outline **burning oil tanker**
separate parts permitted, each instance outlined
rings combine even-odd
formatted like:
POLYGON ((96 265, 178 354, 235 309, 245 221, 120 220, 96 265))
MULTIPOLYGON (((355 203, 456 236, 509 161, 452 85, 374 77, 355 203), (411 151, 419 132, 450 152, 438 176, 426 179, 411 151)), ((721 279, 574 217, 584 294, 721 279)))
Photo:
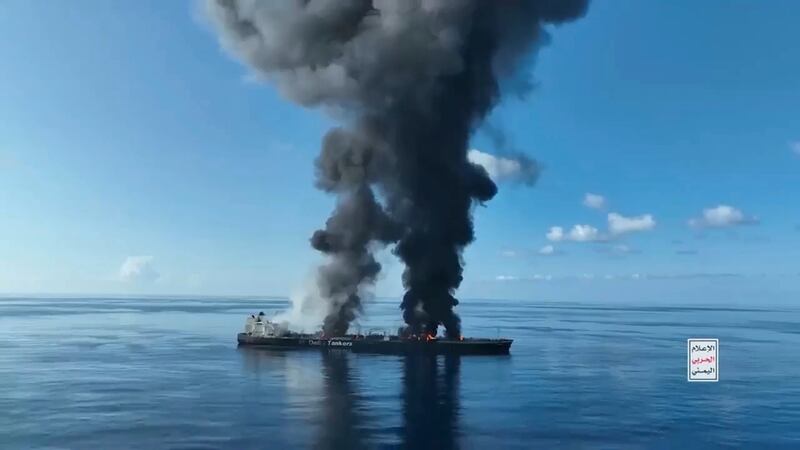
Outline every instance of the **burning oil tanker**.
POLYGON ((336 197, 336 206, 322 228, 311 234, 310 245, 324 256, 309 294, 300 299, 300 311, 326 310, 320 337, 295 334, 267 335, 239 334, 239 342, 295 346, 348 346, 355 350, 397 352, 409 350, 507 352, 511 341, 463 339, 454 295, 463 281, 463 251, 475 238, 472 209, 491 200, 498 191, 496 182, 508 180, 530 185, 536 181, 540 167, 535 160, 507 148, 497 127, 483 128, 503 156, 470 150, 470 139, 499 102, 503 90, 522 96, 533 90, 529 70, 538 49, 549 41, 549 28, 575 19, 585 14, 589 0, 524 0, 502 1, 464 0, 286 0, 282 1, 206 0, 207 12, 224 48, 250 69, 250 79, 272 83, 285 98, 302 106, 327 111, 340 124, 326 132, 315 165, 316 187, 336 197), (389 246, 406 267, 402 277, 405 293, 400 305, 407 328, 397 335, 380 339, 348 335, 350 325, 362 311, 362 299, 369 294, 382 268, 374 253, 389 246), (444 328, 445 339, 436 338, 440 326, 444 328))
POLYGON ((509 339, 481 339, 460 337, 456 339, 446 337, 442 338, 428 333, 416 335, 408 332, 408 328, 403 328, 398 335, 372 334, 348 334, 343 336, 329 337, 322 332, 312 334, 292 332, 266 319, 261 312, 258 316, 252 315, 247 319, 244 332, 238 334, 237 338, 239 346, 248 347, 261 347, 277 349, 348 349, 358 353, 395 354, 427 353, 438 354, 481 355, 497 355, 508 354, 513 341, 509 339))

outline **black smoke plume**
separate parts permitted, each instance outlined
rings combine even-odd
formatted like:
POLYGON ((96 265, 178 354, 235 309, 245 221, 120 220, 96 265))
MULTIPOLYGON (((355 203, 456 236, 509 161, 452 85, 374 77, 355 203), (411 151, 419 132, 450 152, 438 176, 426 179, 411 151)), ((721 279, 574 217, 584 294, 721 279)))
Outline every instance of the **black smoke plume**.
POLYGON ((407 291, 401 304, 410 333, 434 333, 443 324, 449 337, 460 337, 460 321, 452 308, 458 303, 454 295, 462 280, 462 251, 475 237, 470 213, 474 204, 489 201, 498 190, 484 169, 467 161, 468 138, 500 99, 499 80, 519 77, 519 70, 539 46, 547 42, 546 24, 558 24, 582 16, 589 0, 207 0, 208 12, 219 32, 224 46, 254 69, 260 77, 275 83, 285 96, 305 106, 325 108, 342 120, 343 126, 327 133, 317 164, 318 186, 340 198, 327 226, 313 235, 312 246, 330 256, 318 272, 317 283, 329 311, 324 327, 326 334, 343 334, 361 309, 361 298, 381 270, 372 253, 377 246, 396 242, 395 252, 406 265, 403 281, 407 291))

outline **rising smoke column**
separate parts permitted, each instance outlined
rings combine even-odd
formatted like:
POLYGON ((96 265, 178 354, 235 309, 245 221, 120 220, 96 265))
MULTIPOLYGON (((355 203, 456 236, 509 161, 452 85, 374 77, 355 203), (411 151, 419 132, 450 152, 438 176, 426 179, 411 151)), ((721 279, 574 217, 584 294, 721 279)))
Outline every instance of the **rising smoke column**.
POLYGON ((453 294, 462 281, 462 251, 475 237, 470 213, 474 204, 489 201, 498 190, 484 169, 467 161, 468 138, 500 98, 499 79, 510 78, 548 37, 542 26, 574 19, 584 14, 589 0, 207 0, 207 10, 226 48, 249 65, 262 78, 276 84, 284 95, 304 106, 325 108, 344 124, 326 134, 317 165, 317 186, 338 196, 337 206, 325 227, 311 237, 313 247, 329 256, 316 277, 320 293, 330 305, 324 327, 326 334, 343 334, 360 309, 364 289, 373 283, 380 269, 372 253, 376 245, 396 243, 395 252, 405 264, 403 315, 411 333, 435 333, 441 323, 450 337, 460 337, 460 321, 452 308, 458 303, 453 294))

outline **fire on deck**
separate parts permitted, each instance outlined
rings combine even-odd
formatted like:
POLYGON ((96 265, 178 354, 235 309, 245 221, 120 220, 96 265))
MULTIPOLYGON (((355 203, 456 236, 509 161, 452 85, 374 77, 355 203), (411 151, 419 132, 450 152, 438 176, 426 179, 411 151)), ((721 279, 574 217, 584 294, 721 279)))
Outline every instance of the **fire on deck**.
POLYGON ((238 345, 245 347, 279 348, 284 349, 322 349, 326 350, 345 349, 358 353, 395 354, 412 354, 417 353, 479 355, 500 355, 509 354, 513 339, 488 339, 459 337, 461 339, 440 338, 427 334, 403 336, 379 334, 355 334, 338 337, 327 337, 320 333, 313 334, 295 333, 282 328, 260 316, 249 316, 245 331, 237 336, 238 345))

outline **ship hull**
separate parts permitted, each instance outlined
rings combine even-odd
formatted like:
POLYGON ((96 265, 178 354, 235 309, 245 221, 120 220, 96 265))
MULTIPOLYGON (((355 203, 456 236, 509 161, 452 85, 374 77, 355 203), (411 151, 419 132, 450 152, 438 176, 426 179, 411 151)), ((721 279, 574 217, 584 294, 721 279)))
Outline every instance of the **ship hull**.
POLYGON ((362 340, 354 341, 352 345, 352 351, 356 353, 395 354, 447 354, 470 355, 505 355, 510 353, 510 346, 513 341, 508 339, 482 339, 460 340, 446 340, 442 339, 429 341, 417 340, 393 339, 395 340, 362 340))
POLYGON ((243 333, 238 333, 237 338, 239 346, 297 349, 343 348, 346 349, 352 348, 353 342, 351 338, 341 338, 325 339, 309 335, 288 336, 284 337, 270 336, 254 336, 243 333))
POLYGON ((286 349, 318 349, 329 350, 336 349, 351 350, 355 353, 390 354, 447 354, 470 355, 502 355, 509 354, 511 345, 513 341, 509 339, 477 339, 455 340, 442 339, 430 340, 400 339, 395 337, 390 339, 378 339, 345 337, 339 338, 321 338, 310 335, 277 336, 255 336, 241 333, 237 336, 238 346, 286 349))

